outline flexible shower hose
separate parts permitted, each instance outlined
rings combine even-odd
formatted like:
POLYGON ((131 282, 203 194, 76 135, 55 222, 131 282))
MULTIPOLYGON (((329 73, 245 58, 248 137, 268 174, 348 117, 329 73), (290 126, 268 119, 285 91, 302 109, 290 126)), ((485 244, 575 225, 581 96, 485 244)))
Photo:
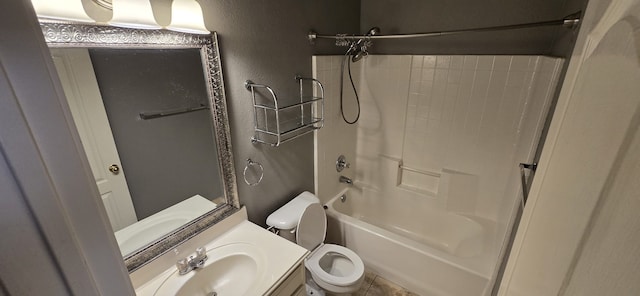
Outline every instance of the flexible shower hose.
POLYGON ((349 58, 349 51, 344 55, 341 66, 340 85, 340 109, 343 120, 348 124, 355 124, 359 119, 361 110, 360 106, 359 97, 352 77, 351 70, 351 62, 349 58), (354 92, 357 105, 357 116, 353 121, 349 121, 346 117, 344 113, 343 102, 343 87, 344 73, 345 61, 348 69, 349 78, 354 92))

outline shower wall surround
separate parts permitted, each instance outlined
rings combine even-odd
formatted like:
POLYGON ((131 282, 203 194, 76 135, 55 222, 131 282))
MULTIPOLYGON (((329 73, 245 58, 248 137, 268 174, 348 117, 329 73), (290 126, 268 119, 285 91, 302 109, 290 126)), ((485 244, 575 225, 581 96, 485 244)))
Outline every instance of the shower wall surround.
MULTIPOLYGON (((542 56, 477 56, 467 55, 409 56, 371 55, 361 62, 352 64, 352 71, 360 99, 362 113, 359 122, 354 126, 346 125, 340 116, 339 87, 341 56, 315 56, 313 65, 316 77, 325 83, 327 94, 325 102, 325 127, 316 133, 316 192, 324 202, 334 196, 346 185, 338 182, 339 175, 335 170, 335 158, 344 153, 352 163, 352 168, 342 172, 346 176, 355 178, 355 188, 389 199, 400 194, 428 200, 436 207, 449 211, 467 214, 492 224, 497 222, 498 237, 502 237, 520 192, 517 164, 531 161, 557 80, 563 59, 542 56)), ((355 100, 348 77, 345 73, 344 101, 347 115, 352 119, 355 114, 355 100)))
MULTIPOLYGON (((315 192, 324 204, 347 185, 338 181, 340 175, 354 179, 357 166, 356 161, 356 148, 357 124, 349 125, 343 121, 340 111, 340 72, 342 56, 314 56, 312 60, 313 76, 322 82, 325 90, 324 111, 324 127, 315 132, 314 149, 314 160, 315 192), (351 166, 338 174, 335 163, 340 155, 344 155, 351 166)), ((353 121, 358 112, 355 103, 355 96, 347 74, 345 74, 344 97, 344 110, 348 120, 353 121)), ((354 67, 352 72, 357 87, 359 84, 360 69, 354 67)))

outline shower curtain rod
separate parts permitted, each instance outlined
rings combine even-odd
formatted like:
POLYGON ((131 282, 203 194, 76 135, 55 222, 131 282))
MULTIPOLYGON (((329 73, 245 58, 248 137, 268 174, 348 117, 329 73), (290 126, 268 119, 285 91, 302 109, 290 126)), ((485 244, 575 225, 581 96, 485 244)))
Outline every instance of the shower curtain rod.
POLYGON ((443 36, 466 33, 494 31, 520 29, 545 26, 556 26, 561 25, 567 28, 576 28, 580 21, 581 10, 565 17, 562 19, 548 21, 499 26, 468 29, 433 32, 418 33, 402 34, 382 35, 366 36, 368 35, 320 35, 313 31, 310 32, 308 36, 309 40, 313 43, 315 39, 321 38, 326 39, 396 39, 443 36))

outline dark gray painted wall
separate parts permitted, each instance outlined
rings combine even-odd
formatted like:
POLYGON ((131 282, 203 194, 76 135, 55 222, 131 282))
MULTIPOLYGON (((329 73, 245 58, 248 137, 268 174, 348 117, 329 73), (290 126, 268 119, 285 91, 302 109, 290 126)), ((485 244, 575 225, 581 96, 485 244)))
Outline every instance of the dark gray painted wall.
POLYGON ((209 105, 199 50, 195 49, 170 50, 120 49, 91 49, 90 54, 111 127, 138 219, 142 219, 197 194, 212 200, 223 195, 219 167, 209 111, 205 110, 146 120, 140 120, 139 112, 170 110, 209 105))
MULTIPOLYGON (((525 0, 495 0, 479 1, 461 0, 439 1, 409 0, 400 1, 384 0, 368 0, 361 3, 361 33, 374 26, 380 27, 382 34, 407 33, 450 30, 495 26, 559 19, 583 6, 584 0, 541 0, 537 1, 525 0), (565 7, 565 1, 572 4, 565 7)), ((557 51, 551 52, 555 42, 560 39, 564 41, 567 30, 559 27, 545 27, 541 28, 495 32, 479 33, 415 39, 375 41, 371 52, 389 54, 552 54, 561 55, 562 51, 572 46, 567 44, 557 51)))
POLYGON ((204 11, 205 23, 209 29, 216 30, 219 36, 227 99, 229 104, 233 149, 238 177, 238 189, 241 203, 247 207, 249 218, 253 222, 264 225, 267 216, 300 192, 306 190, 313 191, 314 185, 313 135, 308 135, 274 148, 259 144, 251 144, 250 139, 253 134, 252 109, 250 94, 244 87, 245 80, 250 79, 257 83, 270 85, 285 104, 298 100, 298 86, 293 76, 299 74, 310 77, 312 73, 311 57, 313 53, 330 54, 342 53, 342 49, 333 46, 333 42, 311 45, 307 39, 307 32, 312 29, 324 32, 359 31, 359 0, 304 1, 292 0, 268 1, 264 0, 237 0, 233 1, 200 1, 204 11), (242 174, 247 157, 259 162, 264 165, 264 179, 259 185, 251 187, 243 183, 242 174))

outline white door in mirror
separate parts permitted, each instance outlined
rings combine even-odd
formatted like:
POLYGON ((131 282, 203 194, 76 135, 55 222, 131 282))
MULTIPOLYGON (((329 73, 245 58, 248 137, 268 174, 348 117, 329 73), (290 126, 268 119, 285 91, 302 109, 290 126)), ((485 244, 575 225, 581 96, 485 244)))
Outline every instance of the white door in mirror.
POLYGON ((138 221, 136 216, 124 173, 109 124, 87 48, 58 50, 51 48, 53 59, 65 93, 76 126, 79 134, 100 194, 114 231, 119 230, 138 221))

